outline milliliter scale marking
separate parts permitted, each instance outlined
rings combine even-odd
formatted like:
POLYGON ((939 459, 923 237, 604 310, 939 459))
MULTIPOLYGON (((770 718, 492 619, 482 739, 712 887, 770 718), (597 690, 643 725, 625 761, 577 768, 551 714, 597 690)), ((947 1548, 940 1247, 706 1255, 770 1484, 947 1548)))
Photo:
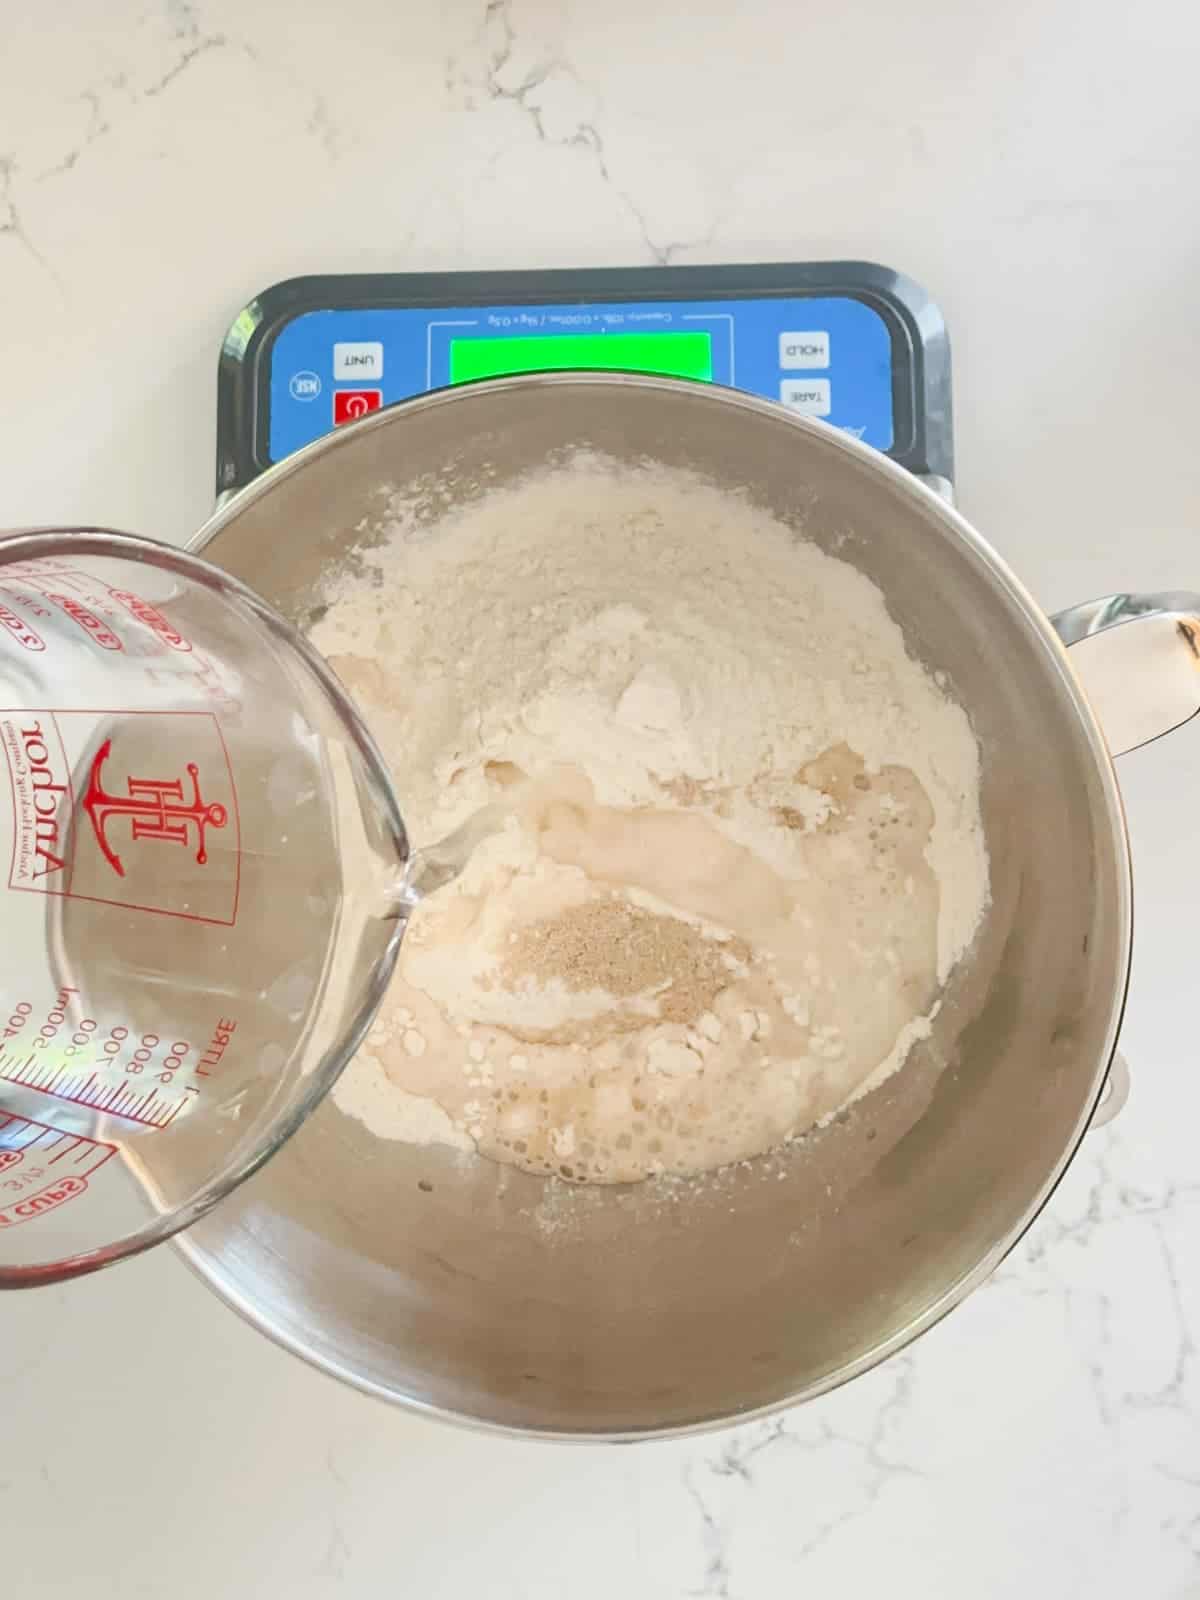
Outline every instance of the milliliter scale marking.
POLYGON ((0 1078, 13 1084, 38 1090, 44 1094, 149 1127, 164 1128, 182 1108, 186 1097, 164 1095, 158 1085, 143 1091, 126 1081, 113 1082, 110 1077, 85 1065, 75 1068, 31 1052, 24 1054, 6 1046, 0 1048, 0 1078))
MULTIPOLYGON (((167 1126, 198 1090, 194 1078, 207 1076, 212 1060, 211 1050, 198 1060, 190 1042, 180 1040, 172 1042, 152 1033, 138 1034, 124 1024, 104 1025, 93 1018, 76 1015, 80 1000, 78 990, 63 986, 47 1011, 39 1015, 27 1000, 15 1003, 5 1026, 0 1005, 0 1083, 7 1082, 144 1127, 160 1129, 167 1126)), ((229 1035, 216 1034, 224 1043, 229 1035)))

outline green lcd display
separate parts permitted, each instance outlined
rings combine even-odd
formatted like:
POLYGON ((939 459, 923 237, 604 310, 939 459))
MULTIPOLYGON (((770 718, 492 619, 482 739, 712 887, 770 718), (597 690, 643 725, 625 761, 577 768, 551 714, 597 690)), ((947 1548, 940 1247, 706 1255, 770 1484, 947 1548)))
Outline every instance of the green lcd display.
POLYGON ((611 333, 452 339, 450 345, 450 381, 452 385, 493 377, 552 369, 602 369, 634 371, 712 381, 711 336, 706 332, 682 331, 678 332, 611 333))

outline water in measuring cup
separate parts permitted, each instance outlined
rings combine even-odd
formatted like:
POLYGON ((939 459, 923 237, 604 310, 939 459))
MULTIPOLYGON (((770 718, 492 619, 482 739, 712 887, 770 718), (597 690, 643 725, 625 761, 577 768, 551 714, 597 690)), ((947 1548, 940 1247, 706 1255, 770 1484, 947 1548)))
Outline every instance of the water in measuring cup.
POLYGON ((338 692, 287 631, 180 572, 82 553, 0 567, 0 873, 4 966, 0 984, 0 1271, 109 1247, 190 1218, 286 1137, 335 1076, 374 1011, 413 895, 403 829, 373 746, 338 692))

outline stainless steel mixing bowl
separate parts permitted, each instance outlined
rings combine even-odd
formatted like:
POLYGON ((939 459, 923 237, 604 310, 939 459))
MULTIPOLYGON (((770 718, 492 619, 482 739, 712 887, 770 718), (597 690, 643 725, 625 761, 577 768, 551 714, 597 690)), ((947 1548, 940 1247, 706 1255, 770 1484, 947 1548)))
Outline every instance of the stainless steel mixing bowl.
MULTIPOLYGON (((784 1169, 755 1162, 701 1182, 574 1191, 456 1151, 378 1141, 327 1101, 265 1170, 194 1228, 179 1247, 218 1294, 287 1348, 375 1395, 494 1426, 568 1436, 645 1436, 743 1416, 817 1393, 867 1368, 933 1324, 995 1266, 1046 1200, 1092 1118, 1114 1050, 1131 953, 1130 872, 1118 791, 1102 735, 1051 625, 998 558, 955 512, 890 462, 842 435, 745 395, 651 378, 566 373, 501 381, 423 397, 330 436, 273 470, 215 515, 194 543, 297 623, 309 617, 322 575, 385 516, 388 492, 421 483, 459 502, 578 444, 624 459, 685 465, 747 495, 879 583, 914 652, 947 675, 979 735, 993 903, 973 956, 954 977, 932 1036, 900 1073, 821 1133, 792 1147, 784 1169)), ((1113 610, 1076 616, 1075 631, 1089 633, 1124 615, 1113 610)))

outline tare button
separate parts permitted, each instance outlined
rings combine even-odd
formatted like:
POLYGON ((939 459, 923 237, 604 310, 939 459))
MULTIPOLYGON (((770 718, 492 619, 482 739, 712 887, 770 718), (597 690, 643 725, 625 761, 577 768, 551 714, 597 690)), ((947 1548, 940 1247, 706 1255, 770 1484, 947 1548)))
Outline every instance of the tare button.
POLYGON ((785 406, 813 416, 827 417, 831 410, 831 385, 828 379, 794 379, 784 381, 780 387, 780 400, 785 406))
POLYGON ((807 332, 782 332, 779 336, 779 366, 784 369, 823 369, 829 367, 829 335, 827 331, 811 331, 807 332))
POLYGON ((338 381, 359 380, 378 380, 382 378, 384 367, 383 346, 381 342, 338 342, 333 345, 334 378, 338 381))

